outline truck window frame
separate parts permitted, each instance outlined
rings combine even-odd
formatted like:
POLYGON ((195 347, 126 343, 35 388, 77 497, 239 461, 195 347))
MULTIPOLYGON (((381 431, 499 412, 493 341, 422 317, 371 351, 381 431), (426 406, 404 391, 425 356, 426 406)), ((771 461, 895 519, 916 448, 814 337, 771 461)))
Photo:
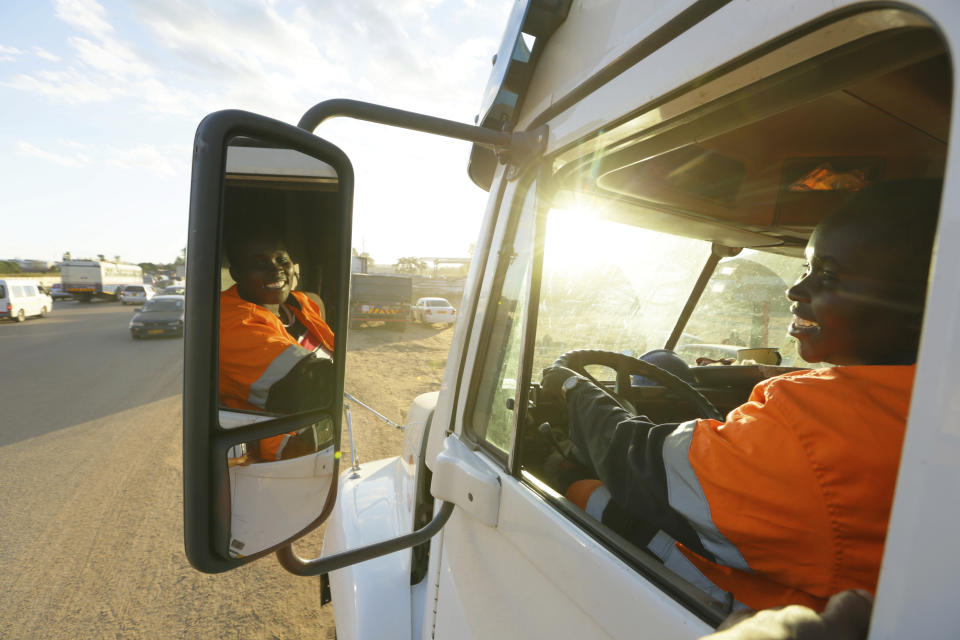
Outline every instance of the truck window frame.
MULTIPOLYGON (((464 414, 464 435, 478 447, 488 453, 499 466, 508 471, 515 447, 520 390, 521 368, 516 369, 516 385, 514 395, 514 409, 508 422, 509 440, 508 450, 504 451, 488 440, 487 433, 492 417, 492 405, 496 400, 495 389, 491 389, 490 405, 487 409, 487 422, 480 427, 476 421, 482 405, 487 405, 480 398, 484 384, 492 374, 488 368, 491 358, 500 359, 491 350, 498 346, 494 339, 497 333, 498 306, 511 265, 511 261, 498 259, 493 263, 486 263, 487 270, 493 269, 492 294, 476 348, 477 357, 473 369, 473 379, 477 381, 468 391, 464 414)), ((539 183, 536 179, 539 170, 539 166, 521 175, 513 192, 505 222, 505 227, 498 250, 492 254, 498 256, 521 254, 515 247, 518 229, 525 214, 531 210, 526 207, 529 199, 535 217, 542 200, 538 191, 539 183)), ((522 364, 526 327, 522 318, 517 318, 504 337, 503 350, 507 348, 506 343, 514 332, 519 328, 520 350, 520 360, 522 364)), ((525 312, 530 299, 531 275, 521 273, 518 295, 525 312)), ((499 355, 504 358, 496 368, 498 377, 504 373, 507 365, 505 352, 499 355)), ((531 265, 537 261, 531 253, 531 265)), ((501 197, 499 210, 503 210, 501 197)), ((496 228, 492 237, 496 239, 496 228)), ((535 253, 535 246, 530 250, 535 253)))

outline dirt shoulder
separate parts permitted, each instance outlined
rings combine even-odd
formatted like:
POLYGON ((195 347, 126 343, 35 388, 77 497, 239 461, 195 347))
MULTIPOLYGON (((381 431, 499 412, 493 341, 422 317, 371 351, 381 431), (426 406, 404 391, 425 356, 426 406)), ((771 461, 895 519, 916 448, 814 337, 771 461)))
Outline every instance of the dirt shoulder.
MULTIPOLYGON (((206 575, 193 570, 183 553, 180 396, 173 396, 0 448, 0 460, 4 489, 0 496, 4 525, 0 541, 0 562, 11 569, 0 575, 0 636, 7 638, 333 638, 333 613, 329 607, 320 608, 319 579, 293 577, 269 557, 223 575, 206 575)), ((453 329, 412 326, 404 334, 378 328, 356 330, 350 335, 346 387, 353 395, 400 423, 414 396, 439 387, 453 329)), ((402 434, 362 410, 353 411, 356 444, 362 461, 399 454, 402 434)), ((323 536, 316 531, 298 545, 299 552, 318 554, 323 536)), ((109 380, 90 380, 88 384, 110 384, 109 380)))

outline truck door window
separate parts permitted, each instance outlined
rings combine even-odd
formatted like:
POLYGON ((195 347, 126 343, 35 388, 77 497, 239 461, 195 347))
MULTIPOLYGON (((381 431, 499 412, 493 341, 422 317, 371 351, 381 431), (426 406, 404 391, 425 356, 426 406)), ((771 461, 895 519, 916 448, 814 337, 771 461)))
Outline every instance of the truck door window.
POLYGON ((532 263, 536 208, 535 185, 530 187, 523 204, 512 242, 508 239, 504 243, 503 259, 508 261, 499 296, 493 306, 494 319, 487 343, 484 370, 490 372, 496 371, 496 378, 491 374, 482 376, 472 415, 472 432, 478 441, 485 441, 503 452, 509 452, 514 414, 507 405, 516 400, 517 378, 521 352, 521 335, 527 302, 529 275, 532 263))

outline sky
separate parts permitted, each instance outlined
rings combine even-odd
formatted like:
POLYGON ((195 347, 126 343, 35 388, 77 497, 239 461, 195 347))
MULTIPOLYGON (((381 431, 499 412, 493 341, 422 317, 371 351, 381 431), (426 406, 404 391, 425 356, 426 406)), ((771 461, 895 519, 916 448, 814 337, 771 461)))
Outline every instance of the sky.
MULTIPOLYGON (((245 109, 295 124, 307 107, 330 98, 353 98, 473 124, 513 0, 3 0, 0 4, 0 102, 4 118, 0 133, 0 173, 2 180, 0 258, 58 260, 68 251, 75 258, 103 255, 129 262, 172 262, 186 244, 192 145, 196 126, 207 113, 228 108, 245 109)), ((467 178, 468 143, 341 118, 322 123, 314 133, 338 146, 350 157, 355 170, 354 247, 383 265, 405 256, 465 257, 477 234, 487 195, 467 178)))

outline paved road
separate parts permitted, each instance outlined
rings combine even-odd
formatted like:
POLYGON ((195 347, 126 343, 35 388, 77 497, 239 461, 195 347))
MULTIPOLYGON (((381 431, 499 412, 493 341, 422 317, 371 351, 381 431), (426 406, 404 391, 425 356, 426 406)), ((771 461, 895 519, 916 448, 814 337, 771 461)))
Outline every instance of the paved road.
MULTIPOLYGON (((131 340, 126 326, 134 309, 113 303, 58 303, 50 316, 20 324, 0 322, 0 567, 0 638, 327 638, 332 632, 331 608, 319 609, 319 581, 291 576, 269 558, 218 577, 198 573, 187 564, 182 547, 181 400, 183 339, 131 340)), ((319 550, 319 536, 316 532, 297 548, 307 555, 319 550)))
POLYGON ((0 447, 180 394, 182 386, 182 339, 132 340, 126 326, 136 308, 112 302, 79 303, 68 301, 55 303, 54 311, 45 319, 29 319, 25 323, 0 322, 0 392, 7 401, 3 403, 0 447))

